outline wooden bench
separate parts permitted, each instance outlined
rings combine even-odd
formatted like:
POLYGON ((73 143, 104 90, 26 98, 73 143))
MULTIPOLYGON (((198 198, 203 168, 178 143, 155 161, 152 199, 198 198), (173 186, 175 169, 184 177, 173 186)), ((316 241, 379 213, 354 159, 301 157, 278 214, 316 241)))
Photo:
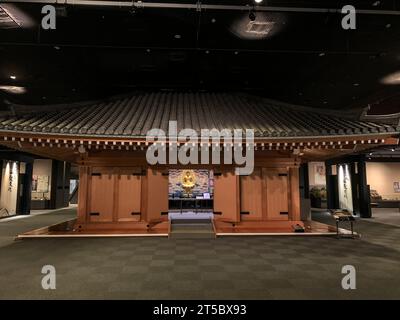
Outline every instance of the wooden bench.
POLYGON ((355 221, 355 217, 352 214, 352 213, 346 210, 342 210, 341 209, 337 210, 330 210, 331 214, 335 220, 336 224, 337 237, 339 238, 340 235, 339 230, 339 223, 342 222, 349 221, 351 226, 351 237, 354 238, 353 222, 355 221))

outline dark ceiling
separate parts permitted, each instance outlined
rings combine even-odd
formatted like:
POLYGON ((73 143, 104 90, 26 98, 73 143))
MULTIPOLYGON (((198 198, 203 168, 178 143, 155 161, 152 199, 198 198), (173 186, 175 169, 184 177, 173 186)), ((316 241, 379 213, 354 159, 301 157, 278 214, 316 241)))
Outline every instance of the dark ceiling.
MULTIPOLYGON (((0 13, 0 102, 4 109, 8 102, 23 104, 49 104, 91 99, 145 89, 179 89, 183 90, 244 91, 291 103, 324 108, 350 108, 371 106, 372 113, 391 113, 400 111, 400 81, 390 84, 381 82, 385 77, 400 71, 400 15, 357 14, 357 30, 343 30, 341 26, 342 14, 334 13, 264 12, 255 10, 256 22, 274 22, 271 32, 263 37, 245 32, 249 22, 249 13, 255 1, 202 1, 203 4, 250 4, 249 11, 148 8, 131 9, 114 7, 76 6, 58 7, 57 30, 44 30, 40 28, 42 4, 10 4, 7 11, 22 21, 21 26, 13 25, 5 15, 0 13)), ((268 6, 340 8, 345 4, 352 4, 358 9, 379 10, 400 10, 400 0, 378 1, 373 0, 353 1, 293 1, 268 0, 268 6)), ((180 1, 169 0, 176 3, 197 3, 193 0, 180 1)))

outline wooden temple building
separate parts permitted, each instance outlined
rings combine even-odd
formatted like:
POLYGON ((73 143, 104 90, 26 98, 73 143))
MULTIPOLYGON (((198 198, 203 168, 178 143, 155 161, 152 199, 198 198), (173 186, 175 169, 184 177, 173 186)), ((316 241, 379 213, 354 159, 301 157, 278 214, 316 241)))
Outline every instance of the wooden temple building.
POLYGON ((0 144, 21 151, 70 162, 79 165, 79 190, 78 213, 74 228, 78 232, 100 233, 108 230, 140 232, 168 233, 169 228, 168 213, 170 209, 169 170, 213 170, 212 204, 210 209, 214 216, 214 224, 217 231, 236 229, 245 232, 257 232, 261 230, 291 230, 295 224, 304 225, 301 216, 299 169, 301 164, 311 160, 324 160, 382 145, 397 144, 400 130, 399 123, 376 117, 368 116, 361 112, 324 110, 295 106, 244 94, 196 92, 145 92, 99 101, 68 105, 42 106, 32 109, 22 106, 14 106, 9 115, 2 116, 0 120, 0 144), (235 175, 234 165, 148 165, 145 155, 147 147, 146 134, 151 128, 158 128, 168 131, 168 122, 176 120, 179 128, 192 128, 198 132, 202 129, 254 129, 255 162, 253 174, 246 176, 235 175))

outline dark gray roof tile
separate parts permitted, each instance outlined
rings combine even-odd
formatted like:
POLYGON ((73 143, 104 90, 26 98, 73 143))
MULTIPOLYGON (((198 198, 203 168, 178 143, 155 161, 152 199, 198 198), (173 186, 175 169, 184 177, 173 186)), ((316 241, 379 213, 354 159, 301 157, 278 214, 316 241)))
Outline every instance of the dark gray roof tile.
POLYGON ((59 108, 53 111, 9 116, 1 116, 0 121, 0 130, 13 130, 29 132, 48 132, 66 134, 96 136, 145 136, 147 131, 153 128, 160 128, 167 132, 169 120, 178 120, 178 130, 185 128, 192 128, 200 134, 200 129, 255 129, 255 137, 286 137, 366 134, 370 133, 387 132, 391 133, 399 130, 398 126, 366 121, 353 120, 341 117, 339 112, 317 110, 305 107, 294 106, 257 97, 241 94, 196 92, 156 92, 152 93, 140 93, 99 102, 84 104, 63 110, 59 108))

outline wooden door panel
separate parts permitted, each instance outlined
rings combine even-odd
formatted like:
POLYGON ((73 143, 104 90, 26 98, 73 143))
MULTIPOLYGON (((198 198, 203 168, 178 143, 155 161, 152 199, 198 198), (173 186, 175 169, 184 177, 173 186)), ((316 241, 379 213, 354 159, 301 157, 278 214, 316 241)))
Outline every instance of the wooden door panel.
POLYGON ((148 168, 146 177, 147 181, 147 221, 150 221, 159 219, 162 217, 162 213, 168 213, 168 175, 164 175, 161 171, 149 169, 148 168))
POLYGON ((262 183, 261 170, 255 169, 251 176, 240 176, 241 209, 241 213, 247 213, 249 214, 242 214, 241 217, 242 220, 253 219, 262 219, 262 183))
POLYGON ((114 200, 113 202, 114 192, 114 178, 112 174, 96 174, 91 176, 90 194, 89 213, 89 218, 91 222, 111 222, 113 219, 113 208, 114 200))
POLYGON ((117 202, 117 221, 139 221, 141 218, 141 176, 135 176, 131 174, 120 174, 117 178, 118 189, 117 202))
POLYGON ((240 196, 238 190, 238 176, 231 172, 225 172, 219 175, 214 173, 214 206, 215 218, 222 218, 231 221, 240 221, 240 210, 238 198, 240 196))
POLYGON ((266 198, 267 200, 267 220, 289 220, 288 211, 289 211, 288 204, 288 174, 277 171, 268 171, 266 177, 265 176, 267 189, 266 190, 267 194, 266 198))

